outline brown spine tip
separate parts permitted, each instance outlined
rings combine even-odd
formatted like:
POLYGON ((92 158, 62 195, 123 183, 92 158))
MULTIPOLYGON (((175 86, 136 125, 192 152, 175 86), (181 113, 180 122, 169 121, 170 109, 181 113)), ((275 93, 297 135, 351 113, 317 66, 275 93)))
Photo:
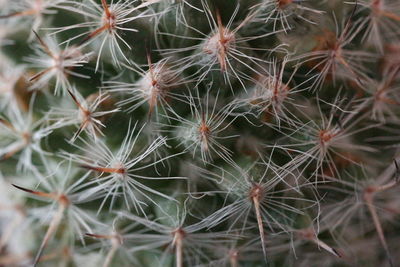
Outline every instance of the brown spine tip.
POLYGON ((36 74, 30 78, 29 77, 29 82, 35 82, 33 81, 37 80, 50 71, 55 67, 50 67, 36 74))
POLYGON ((81 46, 96 36, 100 34, 109 28, 109 25, 106 24, 102 26, 90 33, 85 37, 82 40, 79 44, 79 46, 81 46))
POLYGON ((54 55, 53 54, 46 43, 44 41, 35 30, 32 30, 35 36, 38 40, 44 51, 50 56, 54 58, 54 55))
POLYGON ((400 168, 398 163, 396 159, 392 160, 394 161, 395 169, 396 167, 395 180, 397 182, 399 182, 400 178, 400 168))
POLYGON ((281 8, 281 9, 286 7, 288 5, 293 3, 293 0, 278 0, 277 3, 279 8, 281 8))
POLYGON ((103 239, 106 238, 110 238, 109 236, 97 234, 87 233, 86 233, 83 235, 90 237, 103 239))
POLYGON ((13 184, 11 185, 14 186, 16 188, 29 193, 37 195, 39 194, 39 192, 29 189, 13 184))
POLYGON ((335 248, 331 248, 334 253, 337 257, 342 258, 342 256, 335 248))
POLYGON ((17 12, 12 13, 0 16, 0 19, 6 19, 14 17, 27 16, 32 15, 38 12, 34 9, 30 9, 28 10, 17 12))
POLYGON ((78 165, 82 168, 88 169, 94 171, 105 173, 113 173, 124 174, 128 171, 126 169, 122 167, 116 168, 99 167, 95 166, 86 165, 82 164, 84 165, 78 165))
POLYGON ((102 170, 98 167, 87 165, 81 164, 83 165, 79 165, 79 167, 92 171, 100 172, 104 172, 102 171, 100 171, 102 170))
POLYGON ((107 0, 101 0, 102 6, 105 13, 107 17, 110 17, 111 15, 111 11, 110 13, 109 7, 106 1, 107 0))

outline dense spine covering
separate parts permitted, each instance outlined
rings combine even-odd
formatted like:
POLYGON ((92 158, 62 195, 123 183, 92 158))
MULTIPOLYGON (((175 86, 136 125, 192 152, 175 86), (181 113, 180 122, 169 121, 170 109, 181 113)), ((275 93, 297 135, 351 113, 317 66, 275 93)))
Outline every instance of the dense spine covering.
POLYGON ((399 153, 400 97, 400 5, 397 0, 95 0, 0 0, 0 266, 231 266, 396 266, 400 261, 400 196, 400 158, 399 153))

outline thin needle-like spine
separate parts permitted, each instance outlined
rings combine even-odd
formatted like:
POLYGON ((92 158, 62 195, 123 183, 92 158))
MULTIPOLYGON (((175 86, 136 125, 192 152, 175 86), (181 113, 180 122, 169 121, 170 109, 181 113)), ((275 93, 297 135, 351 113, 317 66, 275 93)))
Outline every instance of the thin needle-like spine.
POLYGON ((263 222, 261 212, 260 202, 262 191, 262 187, 261 189, 258 185, 256 187, 252 189, 251 195, 251 199, 253 203, 255 212, 256 214, 257 223, 261 241, 263 252, 265 259, 267 258, 266 248, 265 244, 265 235, 263 222))
POLYGON ((379 239, 388 258, 389 262, 392 267, 394 266, 392 260, 383 230, 382 226, 378 217, 376 209, 373 203, 373 198, 372 194, 368 192, 369 193, 364 194, 364 199, 367 205, 369 211, 372 217, 379 239))
POLYGON ((52 220, 46 233, 41 244, 36 256, 34 260, 33 266, 36 267, 38 263, 43 252, 52 236, 57 230, 60 223, 63 217, 63 214, 66 208, 65 205, 61 204, 58 208, 57 212, 52 219, 52 220))

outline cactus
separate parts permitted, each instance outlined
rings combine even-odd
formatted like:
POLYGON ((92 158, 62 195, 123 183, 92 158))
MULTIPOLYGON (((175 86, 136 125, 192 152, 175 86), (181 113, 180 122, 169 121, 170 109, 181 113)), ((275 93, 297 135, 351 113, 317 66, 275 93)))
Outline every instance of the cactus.
POLYGON ((0 266, 231 266, 397 266, 399 261, 400 166, 398 128, 400 124, 400 5, 397 0, 120 0, 0 0, 0 266))

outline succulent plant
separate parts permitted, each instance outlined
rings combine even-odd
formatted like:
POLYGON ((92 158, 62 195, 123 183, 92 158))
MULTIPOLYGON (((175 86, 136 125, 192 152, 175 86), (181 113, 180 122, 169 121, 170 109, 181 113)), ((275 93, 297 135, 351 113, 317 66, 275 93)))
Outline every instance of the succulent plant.
POLYGON ((26 0, 0 1, 0 266, 231 266, 397 266, 400 261, 400 158, 399 154, 400 100, 400 5, 397 0, 26 0))

